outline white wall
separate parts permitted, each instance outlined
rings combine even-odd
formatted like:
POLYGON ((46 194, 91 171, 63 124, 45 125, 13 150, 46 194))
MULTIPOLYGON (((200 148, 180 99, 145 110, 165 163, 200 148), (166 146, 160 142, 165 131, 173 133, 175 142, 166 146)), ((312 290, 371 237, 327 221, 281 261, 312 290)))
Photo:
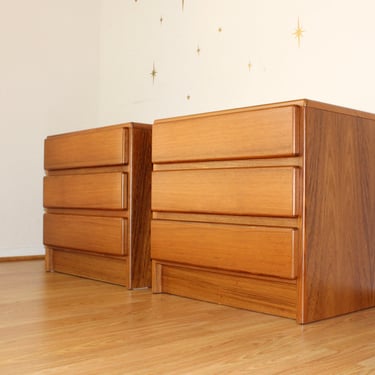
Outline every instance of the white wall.
POLYGON ((159 118, 301 98, 308 98, 368 111, 375 112, 375 101, 373 97, 375 56, 373 45, 375 38, 375 1, 366 0, 208 0, 0 0, 0 124, 1 128, 0 151, 0 205, 1 209, 0 242, 0 256, 23 255, 42 252, 42 212, 43 139, 50 134, 129 121, 152 122, 159 118), (299 20, 304 31, 300 45, 294 35, 299 20), (153 82, 151 73, 154 63, 157 73, 153 82))
POLYGON ((375 103, 373 92, 375 85, 375 51, 373 47, 375 36, 375 2, 371 0, 350 1, 346 0, 174 0, 103 0, 101 39, 103 49, 101 55, 101 77, 99 122, 104 123, 120 122, 127 119, 152 122, 156 118, 244 106, 293 99, 308 98, 375 112, 375 103), (300 45, 293 34, 297 28, 298 18, 304 31, 300 45), (157 73, 154 83, 150 74, 154 61, 157 73), (200 54, 196 52, 199 44, 200 54))
POLYGON ((100 0, 0 0, 0 173, 1 177, 0 192, 1 223, 0 228, 0 257, 22 255, 43 254, 42 237, 42 215, 43 141, 47 135, 74 129, 91 127, 97 124, 98 99, 99 43, 99 22, 100 0))

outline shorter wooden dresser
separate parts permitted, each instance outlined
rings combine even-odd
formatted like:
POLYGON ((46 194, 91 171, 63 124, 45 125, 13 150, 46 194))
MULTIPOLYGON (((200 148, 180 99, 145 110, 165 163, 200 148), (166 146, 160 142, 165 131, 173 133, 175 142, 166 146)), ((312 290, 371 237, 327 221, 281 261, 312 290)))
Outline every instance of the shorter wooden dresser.
POLYGON ((153 260, 153 291, 174 294, 292 318, 302 324, 374 306, 375 302, 375 146, 375 115, 307 100, 280 103, 155 121, 153 129, 153 152, 151 255, 153 260))
POLYGON ((46 175, 44 179, 44 243, 46 247, 46 269, 119 284, 129 288, 151 287, 150 235, 150 223, 151 209, 150 204, 151 176, 151 125, 128 123, 46 137, 44 160, 46 175))

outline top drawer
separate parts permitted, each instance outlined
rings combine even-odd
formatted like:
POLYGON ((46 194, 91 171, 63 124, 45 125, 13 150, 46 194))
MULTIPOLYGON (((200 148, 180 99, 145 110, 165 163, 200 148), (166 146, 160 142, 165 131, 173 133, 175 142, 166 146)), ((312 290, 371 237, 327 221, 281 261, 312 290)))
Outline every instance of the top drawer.
POLYGON ((66 134, 47 137, 45 141, 44 166, 46 170, 86 167, 128 164, 128 129, 120 127, 110 129, 102 129, 86 131, 82 131, 66 134))
POLYGON ((299 154, 299 127, 298 106, 287 106, 256 110, 250 110, 242 109, 233 111, 219 112, 188 117, 156 121, 153 130, 152 163, 207 160, 241 159, 250 158, 285 156, 293 156, 299 154))

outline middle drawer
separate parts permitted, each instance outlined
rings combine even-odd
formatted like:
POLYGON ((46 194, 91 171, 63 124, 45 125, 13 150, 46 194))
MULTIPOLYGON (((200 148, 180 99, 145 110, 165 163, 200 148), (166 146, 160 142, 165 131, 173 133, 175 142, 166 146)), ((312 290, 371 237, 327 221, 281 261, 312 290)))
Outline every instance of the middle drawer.
POLYGON ((114 172, 112 173, 104 173, 65 175, 48 176, 44 178, 44 207, 57 208, 81 208, 104 209, 127 209, 127 174, 120 172, 114 172))
POLYGON ((290 217, 298 215, 300 210, 297 197, 299 169, 295 167, 270 167, 268 168, 240 168, 158 171, 153 172, 152 189, 152 211, 159 211, 245 215, 275 216, 290 217))

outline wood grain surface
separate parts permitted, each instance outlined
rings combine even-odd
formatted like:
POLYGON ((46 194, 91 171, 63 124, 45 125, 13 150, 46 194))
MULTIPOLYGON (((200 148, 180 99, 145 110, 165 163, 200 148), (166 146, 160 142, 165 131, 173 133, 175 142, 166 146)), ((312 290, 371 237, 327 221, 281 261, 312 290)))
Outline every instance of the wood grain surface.
POLYGON ((127 123, 50 136, 45 140, 45 164, 47 169, 44 181, 44 206, 46 214, 44 220, 44 243, 46 247, 46 270, 72 274, 117 284, 132 288, 142 288, 151 286, 150 229, 151 205, 150 201, 151 187, 151 125, 137 123, 127 123))
MULTIPOLYGON (((230 259, 224 248, 235 258, 238 250, 239 262, 247 263, 240 269, 251 274, 261 264, 272 269, 267 250, 261 262, 262 244, 257 244, 259 258, 246 259, 243 242, 248 242, 243 237, 239 244, 223 233, 212 232, 212 236, 204 231, 205 222, 215 225, 247 225, 251 233, 251 226, 280 227, 298 231, 298 245, 295 252, 297 291, 296 320, 300 323, 307 323, 375 306, 375 172, 373 165, 375 158, 375 115, 355 110, 307 100, 193 115, 157 121, 154 128, 154 165, 152 196, 153 220, 196 222, 197 228, 190 237, 177 230, 178 237, 173 237, 176 228, 167 233, 156 226, 156 239, 155 290, 162 293, 167 286, 169 292, 220 302, 236 303, 238 290, 221 287, 221 279, 228 276, 223 259, 234 265, 236 260, 230 259), (207 283, 209 270, 215 275, 219 281, 207 283), (280 137, 280 149, 274 137, 280 137), (209 288, 220 288, 217 293, 209 288), (287 139, 292 142, 285 148, 287 139), (184 263, 187 269, 180 269, 184 263)), ((236 285, 238 275, 231 275, 231 282, 236 285)), ((262 309, 260 302, 257 309, 262 309)))
POLYGON ((308 109, 306 132, 306 164, 305 239, 303 279, 301 288, 305 291, 301 301, 301 319, 306 321, 324 318, 375 305, 375 175, 373 164, 375 157, 375 121, 331 112, 308 109))
POLYGON ((275 108, 266 111, 262 110, 235 110, 222 113, 213 113, 208 116, 204 115, 190 116, 174 119, 171 129, 171 120, 164 120, 155 121, 153 132, 153 144, 152 159, 154 163, 182 161, 243 159, 248 158, 278 156, 289 156, 299 154, 299 141, 298 106, 289 106, 289 107, 275 108))
POLYGON ((94 166, 105 166, 125 164, 128 160, 128 152, 127 148, 128 142, 128 129, 121 127, 115 127, 113 128, 107 128, 83 131, 46 137, 44 147, 44 166, 46 170, 89 167, 94 166))
POLYGON ((117 255, 123 255, 127 253, 128 236, 127 231, 127 223, 126 219, 113 217, 105 217, 86 215, 45 214, 43 225, 44 238, 43 242, 45 245, 66 248, 117 255))
POLYGON ((236 271, 275 276, 292 279, 296 277, 297 256, 298 246, 297 231, 289 228, 279 228, 253 227, 238 225, 152 220, 152 259, 194 265, 200 267, 208 267, 225 270, 236 271))
POLYGON ((70 249, 64 250, 50 247, 53 251, 50 255, 49 263, 51 264, 50 271, 58 272, 85 277, 129 287, 129 276, 127 271, 128 267, 128 257, 122 257, 106 256, 98 254, 92 254, 85 252, 80 252, 69 250, 70 249))
POLYGON ((132 148, 131 157, 132 175, 129 199, 129 208, 131 215, 131 224, 130 228, 131 234, 131 240, 130 245, 132 249, 129 262, 130 276, 129 284, 131 288, 151 287, 151 266, 150 243, 151 207, 151 174, 152 170, 151 155, 151 145, 152 131, 150 125, 148 128, 140 127, 133 128, 132 135, 132 148))
POLYGON ((226 169, 169 171, 153 172, 152 181, 152 210, 157 211, 232 214, 239 215, 294 216, 299 213, 300 208, 296 200, 298 181, 298 168, 290 167, 281 167, 279 168, 240 168, 226 169))
POLYGON ((46 176, 44 179, 44 206, 54 208, 76 208, 127 209, 127 174, 123 173, 112 173, 83 174, 77 175, 46 176))
POLYGON ((375 308, 303 326, 297 325, 293 320, 165 294, 152 294, 148 289, 130 291, 118 286, 56 273, 44 273, 42 261, 0 263, 0 366, 2 375, 28 374, 32 375, 63 374, 75 374, 94 375, 101 374, 122 375, 126 374, 143 375, 157 374, 184 375, 226 375, 230 374, 291 375, 336 375, 373 374, 375 370, 374 352, 375 318, 375 308))

